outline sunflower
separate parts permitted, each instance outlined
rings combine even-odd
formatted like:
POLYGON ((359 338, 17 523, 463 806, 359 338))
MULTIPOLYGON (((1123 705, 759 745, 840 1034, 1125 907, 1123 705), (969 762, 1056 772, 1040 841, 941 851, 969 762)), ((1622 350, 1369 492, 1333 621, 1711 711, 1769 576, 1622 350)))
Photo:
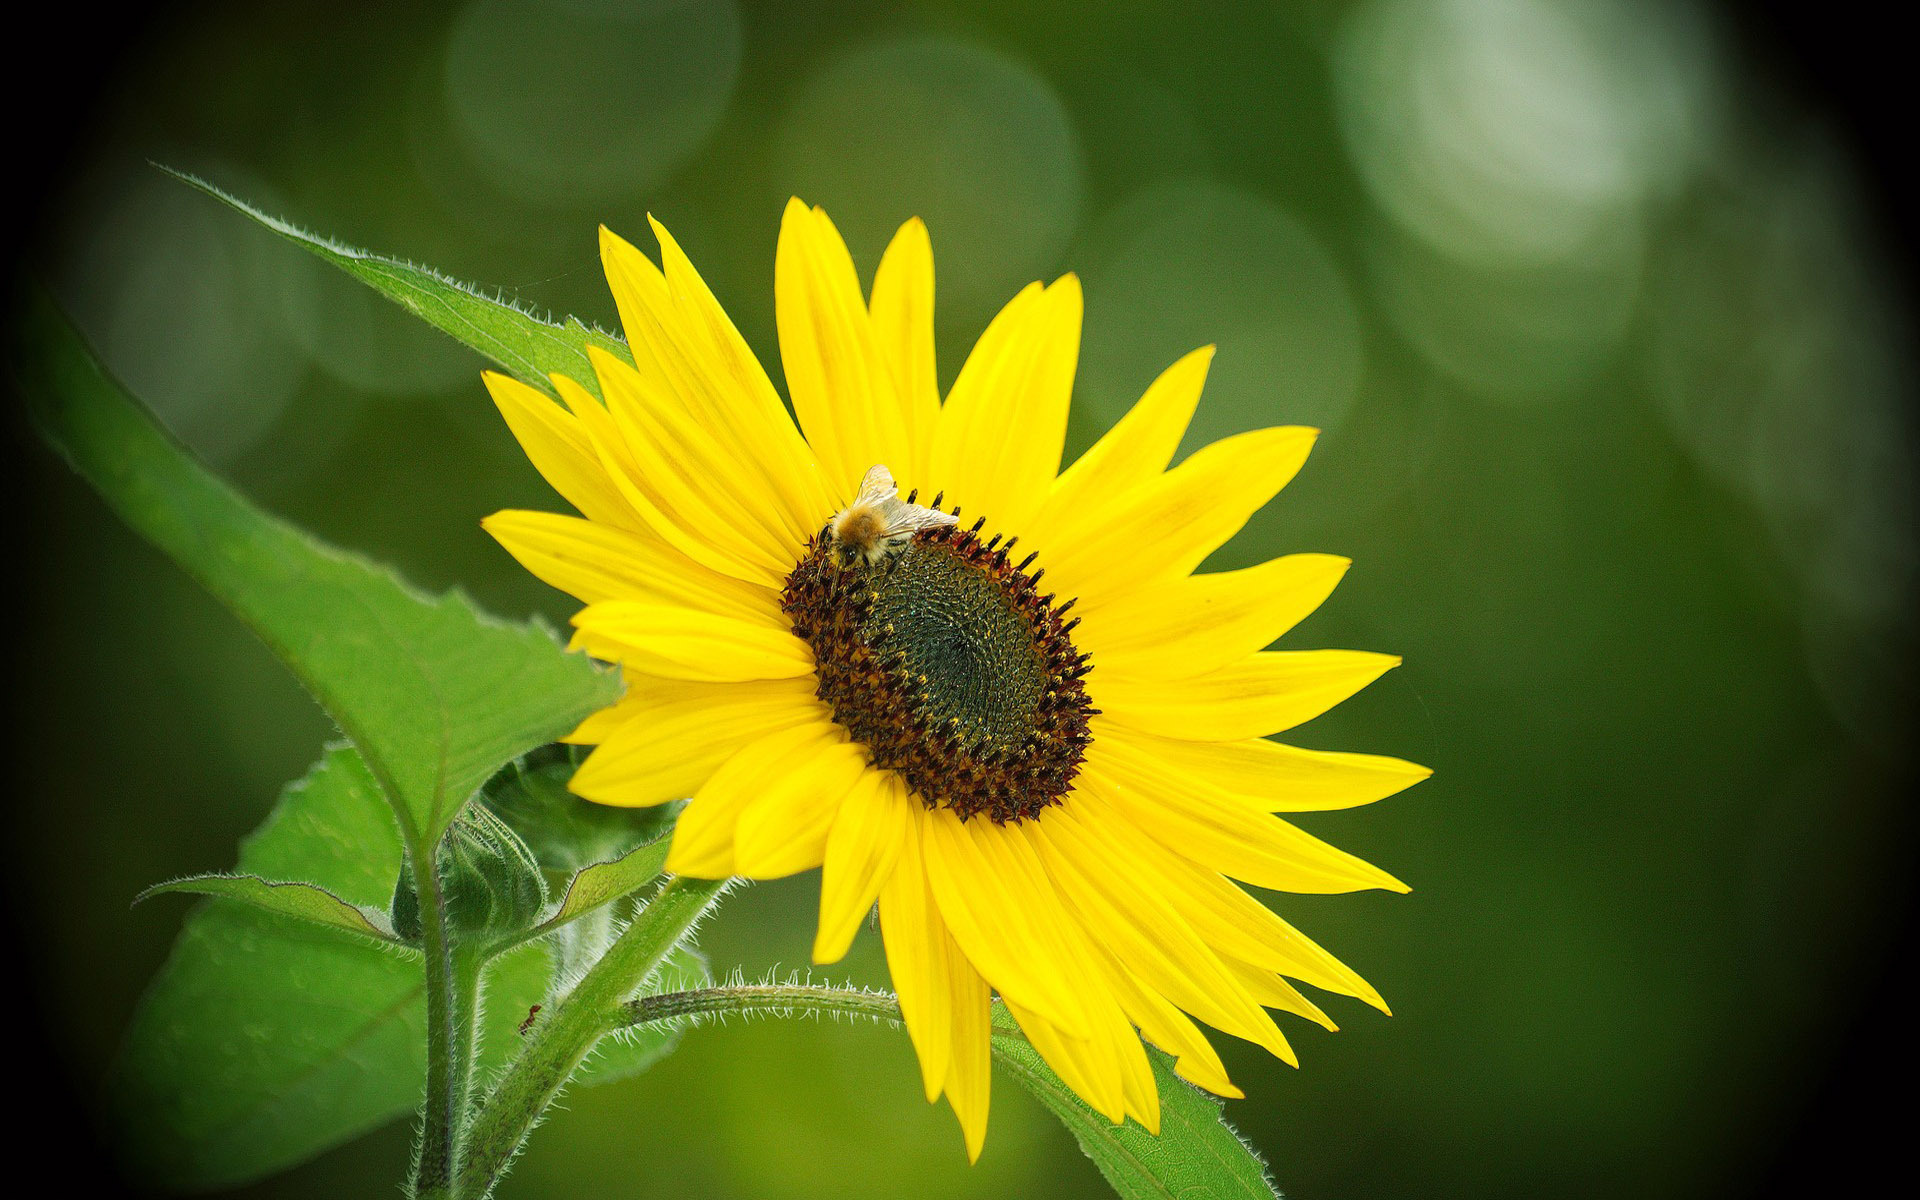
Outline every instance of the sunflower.
POLYGON ((633 360, 590 349, 601 400, 572 378, 552 377, 561 402, 497 373, 486 384, 532 463, 581 516, 505 510, 483 524, 533 574, 580 599, 574 644, 624 672, 625 697, 570 735, 593 749, 571 786, 592 802, 641 807, 692 797, 675 830, 667 868, 697 878, 770 878, 823 868, 815 962, 840 960, 875 902, 887 961, 930 1102, 946 1094, 977 1159, 989 1108, 990 1000, 996 992, 1040 1055, 1097 1112, 1158 1131, 1159 1099, 1142 1037, 1174 1056, 1180 1076, 1220 1096, 1240 1096, 1195 1019, 1297 1062, 1269 1009, 1335 1026, 1293 981, 1386 1008, 1375 988, 1236 885, 1324 894, 1405 885, 1274 814, 1367 804, 1429 773, 1395 758, 1305 750, 1266 740, 1339 704, 1399 661, 1376 653, 1265 648, 1324 601, 1349 564, 1333 555, 1291 554, 1242 571, 1195 573, 1303 464, 1316 432, 1291 426, 1242 433, 1199 449, 1169 469, 1204 385, 1210 347, 1170 365, 1127 415, 1064 472, 1060 468, 1083 312, 1077 278, 1026 286, 989 324, 942 402, 935 373, 933 252, 923 223, 909 220, 888 246, 866 299, 846 246, 824 212, 793 200, 784 213, 774 270, 778 340, 793 413, 678 245, 656 221, 661 265, 603 228, 600 249, 633 360))

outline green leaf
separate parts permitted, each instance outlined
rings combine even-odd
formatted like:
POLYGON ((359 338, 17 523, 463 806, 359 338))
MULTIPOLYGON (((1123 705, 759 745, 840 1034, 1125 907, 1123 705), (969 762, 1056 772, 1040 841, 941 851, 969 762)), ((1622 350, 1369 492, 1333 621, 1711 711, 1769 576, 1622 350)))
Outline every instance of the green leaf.
MULTIPOLYGON (((274 1173, 417 1109, 425 1076, 425 1013, 422 972, 417 959, 253 906, 217 899, 190 914, 170 956, 138 1007, 107 1087, 135 1163, 154 1181, 174 1190, 230 1187, 274 1173)), ((353 748, 338 744, 302 780, 288 786, 271 816, 242 846, 239 866, 255 876, 303 876, 349 904, 370 907, 390 892, 403 860, 399 834, 372 775, 353 748)), ((505 955, 489 967, 481 1068, 499 1067, 518 1044, 513 1032, 531 1004, 542 1001, 551 975, 547 951, 537 943, 505 955)))
POLYGON ((591 345, 631 362, 627 347, 621 340, 570 317, 561 325, 542 319, 514 303, 421 266, 359 250, 316 235, 264 213, 203 179, 162 166, 162 170, 194 187, 363 282, 417 316, 492 360, 507 372, 539 388, 550 389, 549 374, 564 374, 598 395, 597 376, 585 351, 591 345))
MULTIPOLYGON (((425 1019, 421 968, 398 955, 247 906, 217 901, 191 913, 170 956, 137 1009, 109 1086, 137 1161, 156 1181, 178 1189, 229 1186, 279 1170, 407 1112, 417 1103, 424 1076, 425 1019)), ((345 746, 332 748, 308 777, 288 787, 268 821, 241 847, 240 867, 257 875, 305 875, 349 903, 374 904, 384 898, 402 861, 401 842, 376 782, 357 753, 345 746)))
POLYGON ((590 866, 575 874, 555 913, 536 927, 535 934, 548 933, 589 912, 634 893, 659 876, 663 869, 671 838, 663 838, 636 849, 613 861, 590 866))
POLYGON ((1131 1120, 1116 1126, 1085 1104, 1043 1061, 996 1004, 993 1047, 996 1058, 1067 1127, 1122 1200, 1276 1200, 1279 1194, 1268 1178, 1263 1163, 1224 1120, 1220 1102, 1175 1075, 1170 1057, 1148 1047, 1161 1101, 1161 1129, 1157 1138, 1131 1120))
POLYGON ((618 696, 618 678, 563 650, 547 628, 505 623, 481 614, 458 592, 432 600, 407 587, 390 572, 320 543, 254 507, 198 464, 104 373, 76 332, 43 294, 35 294, 25 303, 15 346, 15 373, 45 435, 133 528, 168 554, 256 632, 304 683, 359 749, 395 810, 410 846, 431 847, 472 793, 504 762, 557 737, 618 696))
POLYGON ((334 929, 397 947, 404 945, 393 934, 384 915, 379 909, 351 904, 321 886, 299 882, 272 881, 254 875, 206 874, 175 880, 148 888, 136 898, 136 903, 156 895, 174 893, 219 897, 242 901, 264 911, 334 929))

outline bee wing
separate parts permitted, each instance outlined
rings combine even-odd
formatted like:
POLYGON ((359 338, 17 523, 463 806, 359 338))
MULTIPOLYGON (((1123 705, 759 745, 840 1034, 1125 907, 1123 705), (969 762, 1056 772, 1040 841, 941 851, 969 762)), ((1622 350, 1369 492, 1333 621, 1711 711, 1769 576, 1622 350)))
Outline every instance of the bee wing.
POLYGON ((884 464, 874 464, 865 474, 860 484, 858 495, 854 502, 855 506, 870 505, 884 508, 896 500, 898 488, 889 470, 884 464))
POLYGON ((957 517, 948 513, 918 505, 896 502, 897 507, 888 513, 887 533, 889 537, 908 536, 919 531, 957 524, 957 517))
POLYGON ((900 500, 896 483, 885 464, 875 464, 866 473, 861 482, 859 494, 847 511, 861 507, 870 507, 877 510, 885 524, 885 536, 890 539, 907 537, 922 530, 957 524, 957 518, 941 511, 900 500))

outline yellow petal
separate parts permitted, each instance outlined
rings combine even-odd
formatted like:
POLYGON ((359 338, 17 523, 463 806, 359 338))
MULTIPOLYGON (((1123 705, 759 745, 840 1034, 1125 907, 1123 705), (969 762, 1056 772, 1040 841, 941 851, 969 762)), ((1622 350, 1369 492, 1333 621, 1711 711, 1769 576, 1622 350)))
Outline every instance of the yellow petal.
POLYGON ((654 805, 688 797, 740 747, 761 736, 787 728, 830 721, 830 712, 814 698, 810 678, 718 684, 633 676, 627 697, 601 714, 599 721, 576 732, 575 740, 600 743, 571 778, 570 790, 598 803, 626 806, 654 805))
POLYGON ((1309 452, 1317 432, 1300 426, 1244 432, 1200 448, 1168 473, 1129 490, 1087 513, 1070 537, 1046 530, 1047 566, 1065 595, 1079 596, 1083 604, 1100 605, 1147 584, 1188 574, 1228 540, 1299 471, 1309 452))
POLYGON ((651 534, 630 532, 606 524, 562 515, 522 510, 502 510, 482 520, 482 527, 535 576, 589 604, 615 599, 643 599, 708 611, 788 629, 790 622, 780 611, 778 594, 771 589, 748 584, 700 566, 651 534))
POLYGON ((935 274, 932 250, 927 228, 917 216, 901 226, 884 253, 874 278, 869 309, 878 350, 891 367, 911 449, 911 461, 893 465, 903 479, 918 481, 927 479, 940 409, 934 330, 935 274))
POLYGON ((1176 849, 1182 855, 1229 876, 1260 887, 1299 893, 1341 893, 1374 888, 1406 893, 1409 887, 1388 873, 1305 832, 1243 800, 1186 776, 1115 737, 1098 741, 1082 770, 1111 783, 1102 793, 1144 833, 1176 849))
POLYGON ((640 524, 637 517, 605 470, 588 435, 577 418, 538 390, 504 375, 489 371, 482 378, 507 424, 535 468, 564 499, 591 520, 629 529, 640 524))
POLYGON ((1035 519, 1033 533, 1051 543, 1078 537, 1089 524, 1098 522, 1116 499, 1135 487, 1152 481, 1166 468, 1178 448, 1200 397, 1215 348, 1208 346, 1189 353, 1160 374, 1130 411, 1058 478, 1040 516, 1035 519))
POLYGON ((911 806, 917 804, 901 779, 892 771, 872 769, 840 804, 826 843, 822 868, 820 914, 812 958, 817 965, 835 962, 845 955, 864 917, 877 900, 917 819, 911 806))
POLYGON ((1275 972, 1254 967, 1233 959, 1227 959, 1227 967, 1255 1002, 1267 1007, 1299 1015, 1317 1023, 1330 1031, 1337 1030, 1337 1026, 1321 1009, 1275 972))
POLYGON ((1284 556, 1254 567, 1228 572, 1183 576, 1147 586, 1099 607, 1074 636, 1080 648, 1091 653, 1102 672, 1153 678, 1185 678, 1221 669, 1265 648, 1322 604, 1346 571, 1351 561, 1337 556, 1307 553, 1284 556))
POLYGON ((1198 741, 1239 741, 1281 732, 1318 716, 1352 696, 1399 663, 1399 657, 1360 651, 1263 651, 1227 667, 1192 679, 1157 680, 1101 675, 1097 668, 1089 680, 1089 691, 1102 711, 1121 724, 1160 736, 1198 741))
POLYGON ((760 363, 666 227, 648 217, 661 248, 664 273, 681 335, 679 343, 694 368, 690 373, 695 389, 696 410, 710 413, 718 436, 764 472, 795 536, 804 539, 834 508, 837 484, 825 476, 760 363))
POLYGON ((623 700, 611 706, 601 709, 582 720, 572 732, 559 739, 562 743, 595 746, 605 742, 619 728, 626 724, 626 712, 622 709, 623 700))
MULTIPOLYGON (((655 476, 659 453, 648 437, 636 445, 632 421, 619 423, 602 403, 569 379, 555 375, 552 381, 587 434, 607 479, 618 492, 621 499, 638 518, 642 528, 687 557, 716 572, 759 587, 778 588, 784 578, 758 554, 744 556, 705 537, 697 527, 700 513, 691 521, 677 512, 655 476)), ((672 486, 684 491, 685 481, 676 479, 672 486)))
POLYGON ((1040 863, 1025 840, 983 819, 964 822, 944 807, 921 811, 922 842, 928 877, 942 917, 966 956, 1007 1000, 1018 1000, 1073 1038, 1088 1037, 1090 1030, 1074 962, 1059 933, 1059 905, 1040 863))
POLYGON ((638 466, 634 484, 649 495, 655 506, 694 539, 724 553, 740 565, 758 569, 748 576, 733 568, 724 572, 779 587, 802 551, 805 538, 777 518, 782 507, 760 464, 743 457, 718 441, 710 424, 702 421, 676 397, 647 384, 633 367, 596 348, 587 351, 598 375, 607 407, 638 466))
POLYGON ((819 470, 764 371, 678 245, 658 222, 651 223, 661 245, 664 272, 630 243, 601 228, 602 259, 632 350, 635 369, 653 392, 677 397, 741 462, 754 464, 769 483, 768 514, 793 537, 803 538, 834 510, 819 470))
POLYGON ((1175 769, 1276 812, 1321 811, 1359 806, 1390 796, 1432 775, 1431 769, 1386 756, 1308 750, 1260 739, 1228 742, 1201 742, 1164 738, 1130 730, 1125 736, 1175 769))
POLYGON ((1124 849, 1083 824, 1064 808, 1046 813, 1030 833, 1065 899, 1098 944, 1115 954, 1146 986, 1215 1027, 1278 1052, 1285 1043, 1269 1017, 1242 990, 1216 955, 1178 915, 1170 911, 1153 896, 1137 887, 1124 849))
MULTIPOLYGON (((638 518, 643 516, 642 510, 634 507, 630 495, 639 472, 638 463, 602 400, 577 382, 563 375, 555 374, 548 378, 581 432, 610 483, 618 493, 621 503, 638 518)), ((643 535, 658 538, 651 524, 643 519, 636 522, 637 528, 643 535)))
POLYGON ((642 251, 604 226, 599 227, 599 242, 603 269, 618 312, 635 368, 660 390, 676 392, 691 385, 684 377, 688 369, 674 337, 677 320, 664 274, 642 251))
POLYGON ((734 837, 738 819, 747 806, 775 786, 802 786, 811 779, 813 766, 845 745, 845 731, 831 723, 815 722, 769 734, 748 743, 722 764, 697 791, 676 824, 666 866, 673 873, 718 880, 734 874, 734 837))
POLYGON ((781 878, 821 864, 829 834, 841 804, 865 774, 872 774, 865 745, 849 742, 820 751, 803 771, 777 781, 739 813, 735 834, 735 873, 757 879, 781 878))
POLYGON ((969 1162, 977 1162, 983 1147, 990 1105, 991 1063, 991 995, 987 985, 949 936, 944 941, 950 999, 952 1045, 943 1089, 961 1126, 969 1162))
POLYGON ((1061 901, 1024 824, 996 826, 984 820, 963 822, 942 808, 923 811, 923 839, 934 893, 956 944, 1001 993, 1042 1056, 1083 1099, 1116 1122, 1131 1114, 1150 1127, 1158 1122, 1158 1099, 1150 1067, 1136 1034, 1104 981, 1095 945, 1061 901), (1062 1012, 1068 1022, 1057 1021, 1030 1002, 1035 996, 1062 1012))
POLYGON ((1015 297, 988 327, 962 369, 941 412, 929 485, 962 502, 971 516, 984 516, 993 529, 1019 535, 1047 498, 1059 466, 1079 345, 1083 304, 1078 278, 1068 274, 1044 291, 1032 286, 1015 297))
POLYGON ((1092 1108, 1115 1124, 1123 1122, 1127 1111, 1126 1097, 1119 1072, 1113 1067, 1104 1042, 1088 1038, 1067 1037, 1043 1017, 1008 998, 1003 1000, 1030 1043, 1064 1083, 1092 1108))
POLYGON ((1130 848, 1129 870, 1135 874, 1139 885, 1171 907, 1221 956, 1278 972, 1326 990, 1356 997, 1385 1011, 1380 994, 1355 972, 1218 873, 1199 866, 1172 852, 1133 826, 1102 792, 1100 782, 1083 775, 1069 803, 1085 811, 1078 818, 1098 825, 1108 837, 1130 848))
POLYGON ((1090 1037, 1070 1037, 1037 1014, 1008 998, 1005 1003, 1031 1044, 1052 1069, 1087 1105, 1117 1124, 1134 1115, 1145 1127, 1157 1132, 1159 1120, 1158 1091, 1142 1045, 1096 959, 1081 963, 1083 994, 1089 1005, 1090 1037))
POLYGON ((1220 1058, 1203 1033, 1176 1007, 1126 969, 1117 957, 1109 956, 1108 972, 1117 1000, 1128 1017, 1151 1043, 1176 1058, 1175 1070, 1178 1075, 1218 1096, 1240 1099, 1245 1094, 1232 1083, 1220 1058))
MULTIPOLYGON (((1073 910, 1066 896, 1067 881, 1048 876, 1053 885, 1042 897, 1034 915, 1056 938, 1060 962, 1077 984, 1079 998, 1092 1035, 1085 1048, 1093 1054, 1085 1065, 1106 1075, 1105 1085, 1117 1087, 1123 1114, 1135 1118, 1150 1131, 1157 1132, 1159 1120, 1158 1093, 1150 1065, 1136 1033, 1119 1004, 1105 965, 1108 959, 1101 946, 1112 930, 1090 928, 1073 910)), ((1006 825, 992 833, 1026 855, 1045 873, 1047 867, 1037 843, 1041 835, 1037 823, 1025 822, 1006 825)))
POLYGON ((646 673, 676 679, 728 682, 793 678, 811 674, 814 665, 811 647, 790 632, 770 626, 688 608, 643 601, 613 601, 588 606, 574 616, 575 643, 597 658, 621 663, 646 673))
POLYGON ((904 471, 913 460, 904 409, 896 393, 893 371, 881 354, 853 265, 844 243, 824 213, 790 199, 783 218, 775 265, 776 313, 783 365, 795 412, 828 478, 844 480, 835 498, 850 503, 865 471, 879 463, 904 471))
POLYGON ((938 1099, 946 1080, 953 1046, 954 1017, 946 947, 949 937, 926 878, 921 821, 909 821, 893 871, 882 886, 879 904, 880 925, 891 979, 921 1069, 927 1101, 938 1099))

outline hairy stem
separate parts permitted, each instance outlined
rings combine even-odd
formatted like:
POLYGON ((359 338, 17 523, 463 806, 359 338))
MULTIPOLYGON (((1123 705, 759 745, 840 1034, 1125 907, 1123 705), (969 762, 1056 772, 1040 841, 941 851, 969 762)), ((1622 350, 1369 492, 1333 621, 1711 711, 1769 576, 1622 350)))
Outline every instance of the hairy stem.
POLYGON ((786 1016, 816 1013, 839 1013, 900 1023, 902 1019, 897 999, 892 994, 861 989, 786 985, 743 985, 702 988, 641 997, 624 1004, 623 1025, 644 1025, 672 1019, 710 1015, 741 1014, 786 1016))
MULTIPOLYGON (((637 998, 624 1005, 622 1025, 638 1026, 679 1019, 735 1014, 783 1017, 802 1017, 827 1013, 863 1017, 898 1025, 905 1023, 895 994, 855 988, 798 985, 734 985, 664 993, 637 998)), ((991 1009, 991 1047, 994 1058, 1022 1077, 1048 1107, 1061 1111, 1074 1103, 1073 1094, 1042 1062, 1002 1002, 996 999, 991 1009)))
MULTIPOLYGON (((416 886, 419 895, 426 982, 428 1063, 421 1135, 412 1182, 412 1193, 419 1198, 449 1197, 458 1169, 474 1053, 474 1030, 482 959, 452 945, 443 890, 436 870, 416 871, 416 886)), ((414 857, 433 861, 434 854, 414 857)))
POLYGON ((724 891, 726 882, 679 877, 669 881, 542 1023, 472 1120, 453 1195, 470 1200, 488 1195, 539 1119, 602 1035, 630 1023, 624 1019, 625 1002, 724 891))

